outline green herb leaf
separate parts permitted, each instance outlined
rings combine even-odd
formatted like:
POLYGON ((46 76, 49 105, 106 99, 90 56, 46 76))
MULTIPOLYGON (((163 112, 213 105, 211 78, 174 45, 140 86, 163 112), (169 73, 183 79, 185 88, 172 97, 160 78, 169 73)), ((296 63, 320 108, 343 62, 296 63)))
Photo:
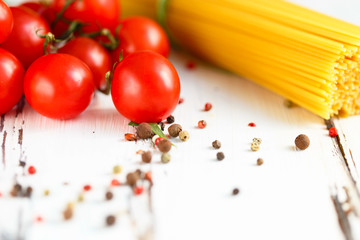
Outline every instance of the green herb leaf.
POLYGON ((152 128, 152 131, 157 135, 164 138, 164 139, 168 139, 167 138, 164 133, 163 133, 161 129, 157 123, 149 123, 152 128))
POLYGON ((139 124, 132 121, 131 122, 130 121, 128 125, 131 126, 138 126, 139 124))

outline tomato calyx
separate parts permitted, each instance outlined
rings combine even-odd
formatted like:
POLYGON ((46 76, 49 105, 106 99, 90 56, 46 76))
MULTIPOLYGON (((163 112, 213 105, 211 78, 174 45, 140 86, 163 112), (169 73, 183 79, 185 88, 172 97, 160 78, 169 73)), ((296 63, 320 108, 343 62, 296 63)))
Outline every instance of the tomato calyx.
POLYGON ((123 60, 123 51, 120 52, 119 60, 113 64, 113 66, 112 70, 107 72, 105 77, 106 81, 106 87, 103 89, 99 89, 99 91, 106 95, 109 95, 111 88, 114 72, 117 65, 117 64, 123 60))
POLYGON ((45 40, 43 45, 43 49, 44 55, 50 54, 49 53, 49 49, 54 49, 53 43, 62 42, 54 37, 56 36, 50 32, 49 32, 45 34, 39 34, 39 31, 43 31, 43 29, 39 29, 37 30, 36 31, 36 35, 41 38, 44 38, 45 40))

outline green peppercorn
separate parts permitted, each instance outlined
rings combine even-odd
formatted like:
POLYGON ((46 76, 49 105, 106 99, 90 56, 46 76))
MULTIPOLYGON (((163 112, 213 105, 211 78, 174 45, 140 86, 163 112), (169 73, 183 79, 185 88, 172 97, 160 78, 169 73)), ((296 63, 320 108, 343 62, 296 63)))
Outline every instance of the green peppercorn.
POLYGON ((171 155, 168 153, 163 153, 161 157, 161 162, 165 164, 169 163, 171 159, 171 155))
POLYGON ((183 141, 187 141, 190 137, 189 133, 186 131, 181 131, 179 134, 179 138, 183 141))
POLYGON ((116 174, 120 174, 122 171, 122 167, 119 165, 115 165, 113 168, 113 173, 116 174))

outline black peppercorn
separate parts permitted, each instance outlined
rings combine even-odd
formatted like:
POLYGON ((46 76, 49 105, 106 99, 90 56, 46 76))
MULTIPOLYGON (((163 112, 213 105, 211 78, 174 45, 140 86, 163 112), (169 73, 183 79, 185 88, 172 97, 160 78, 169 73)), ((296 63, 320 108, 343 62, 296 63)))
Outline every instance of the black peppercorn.
POLYGON ((175 122, 175 119, 173 115, 169 115, 171 116, 167 117, 167 121, 170 125, 171 124, 175 122))
POLYGON ((235 195, 239 194, 239 189, 238 188, 234 188, 232 194, 235 195))
POLYGON ((308 148, 310 144, 310 139, 308 138, 309 137, 303 134, 301 134, 297 136, 295 140, 295 144, 298 149, 303 150, 304 150, 308 148))
POLYGON ((217 159, 220 161, 222 161, 225 157, 223 152, 218 152, 217 155, 217 159))
POLYGON ((111 226, 115 224, 116 220, 115 216, 111 215, 110 215, 106 217, 106 224, 107 226, 111 226))

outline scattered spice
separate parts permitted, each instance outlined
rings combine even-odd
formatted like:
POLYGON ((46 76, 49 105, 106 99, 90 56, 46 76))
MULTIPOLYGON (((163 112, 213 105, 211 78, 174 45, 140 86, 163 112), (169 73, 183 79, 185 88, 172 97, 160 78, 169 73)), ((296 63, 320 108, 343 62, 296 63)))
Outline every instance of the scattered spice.
POLYGON ((150 182, 152 182, 152 173, 153 172, 149 171, 145 173, 145 175, 144 179, 150 182))
POLYGON ((139 180, 142 176, 143 174, 144 173, 140 170, 142 169, 136 169, 135 173, 137 176, 139 180))
POLYGON ((120 183, 117 179, 113 179, 111 182, 111 186, 119 186, 120 184, 120 183))
POLYGON ((252 122, 251 122, 247 125, 250 127, 256 127, 256 124, 252 122))
POLYGON ((33 190, 33 188, 29 186, 28 188, 27 186, 25 193, 24 192, 24 197, 26 197, 31 198, 33 190))
POLYGON ((161 140, 158 144, 158 146, 157 144, 159 150, 164 153, 166 153, 170 151, 172 146, 172 144, 169 140, 163 139, 165 140, 161 140))
POLYGON ((84 191, 90 191, 92 189, 91 185, 85 185, 83 188, 84 191))
POLYGON ((0 199, 3 195, 0 191, 0 199))
POLYGON ((19 164, 20 167, 25 167, 26 166, 26 162, 25 161, 21 161, 20 159, 19 164))
POLYGON ((208 103, 205 104, 204 110, 206 111, 210 111, 212 108, 212 104, 208 102, 208 103))
POLYGON ((212 142, 212 144, 213 148, 218 149, 222 148, 221 147, 221 142, 218 140, 216 140, 212 142))
POLYGON ((16 183, 13 187, 10 193, 11 196, 16 197, 23 195, 22 194, 22 186, 20 184, 16 183))
POLYGON ((133 173, 128 173, 126 177, 127 181, 127 184, 131 186, 135 186, 138 179, 138 178, 137 174, 133 173))
POLYGON ((207 122, 204 120, 200 120, 198 123, 198 127, 201 129, 203 129, 207 126, 207 122))
POLYGON ((65 220, 70 220, 73 216, 73 208, 71 207, 67 207, 63 212, 63 216, 65 220))
POLYGON ((35 219, 36 222, 42 222, 43 220, 44 219, 40 216, 37 216, 35 219))
POLYGON ((167 123, 171 124, 175 122, 175 119, 173 115, 169 115, 171 116, 167 117, 167 123))
POLYGON ((33 166, 29 166, 28 171, 28 173, 32 175, 36 173, 36 168, 33 166))
POLYGON ((144 152, 141 156, 142 158, 142 162, 146 163, 150 163, 152 159, 152 155, 150 151, 148 151, 144 152))
POLYGON ((119 165, 115 165, 113 168, 113 173, 116 174, 120 174, 122 171, 122 167, 119 165))
POLYGON ((137 139, 135 135, 130 133, 126 133, 125 136, 125 140, 128 141, 136 141, 137 139))
POLYGON ((254 151, 258 151, 260 149, 260 145, 256 142, 253 142, 251 145, 251 150, 254 151))
POLYGON ((50 194, 50 190, 49 189, 45 189, 44 191, 44 195, 47 196, 51 195, 50 194))
POLYGON ((239 193, 239 189, 238 188, 234 188, 232 192, 233 195, 238 195, 239 193))
POLYGON ((222 161, 225 157, 224 153, 222 152, 218 152, 216 156, 217 156, 217 160, 222 161))
POLYGON ((329 135, 332 137, 337 137, 338 135, 338 131, 335 127, 331 127, 329 130, 329 135))
POLYGON ((169 135, 172 137, 178 137, 180 132, 182 131, 182 126, 178 124, 172 124, 168 129, 169 135))
POLYGON ((180 98, 178 102, 178 104, 182 104, 184 102, 184 98, 180 98))
POLYGON ((295 140, 295 144, 298 149, 303 150, 307 149, 309 147, 310 143, 310 139, 305 134, 301 134, 297 136, 295 140))
POLYGON ((166 130, 165 129, 165 123, 163 122, 159 122, 158 124, 162 131, 166 130))
POLYGON ((257 161, 257 165, 260 166, 264 163, 264 160, 262 158, 258 158, 257 161))
POLYGON ((84 195, 83 194, 79 194, 78 197, 77 201, 79 202, 83 202, 84 200, 84 195))
POLYGON ((181 131, 179 134, 179 138, 183 141, 187 141, 190 137, 189 133, 186 131, 181 131))
POLYGON ((253 142, 257 143, 259 146, 262 142, 262 139, 260 138, 253 138, 253 142))
POLYGON ((151 125, 147 123, 142 123, 137 126, 137 134, 140 139, 147 139, 153 137, 154 133, 153 133, 151 125))
POLYGON ((188 61, 186 64, 186 68, 190 70, 192 70, 196 68, 196 63, 192 61, 188 61))
POLYGON ((288 108, 292 108, 296 106, 297 105, 290 100, 286 99, 284 102, 284 106, 288 108))
POLYGON ((142 186, 138 186, 134 188, 134 194, 137 195, 141 195, 143 193, 144 189, 142 186))
POLYGON ((165 164, 169 163, 171 159, 171 155, 168 153, 163 153, 161 157, 161 162, 165 164))
POLYGON ((106 200, 108 200, 108 201, 113 199, 113 193, 111 191, 107 191, 105 195, 106 200))
POLYGON ((158 145, 160 141, 164 140, 164 138, 163 137, 159 137, 155 139, 155 145, 158 145))
POLYGON ((110 215, 106 217, 106 224, 107 226, 111 226, 115 224, 116 220, 115 216, 111 215, 110 215))

